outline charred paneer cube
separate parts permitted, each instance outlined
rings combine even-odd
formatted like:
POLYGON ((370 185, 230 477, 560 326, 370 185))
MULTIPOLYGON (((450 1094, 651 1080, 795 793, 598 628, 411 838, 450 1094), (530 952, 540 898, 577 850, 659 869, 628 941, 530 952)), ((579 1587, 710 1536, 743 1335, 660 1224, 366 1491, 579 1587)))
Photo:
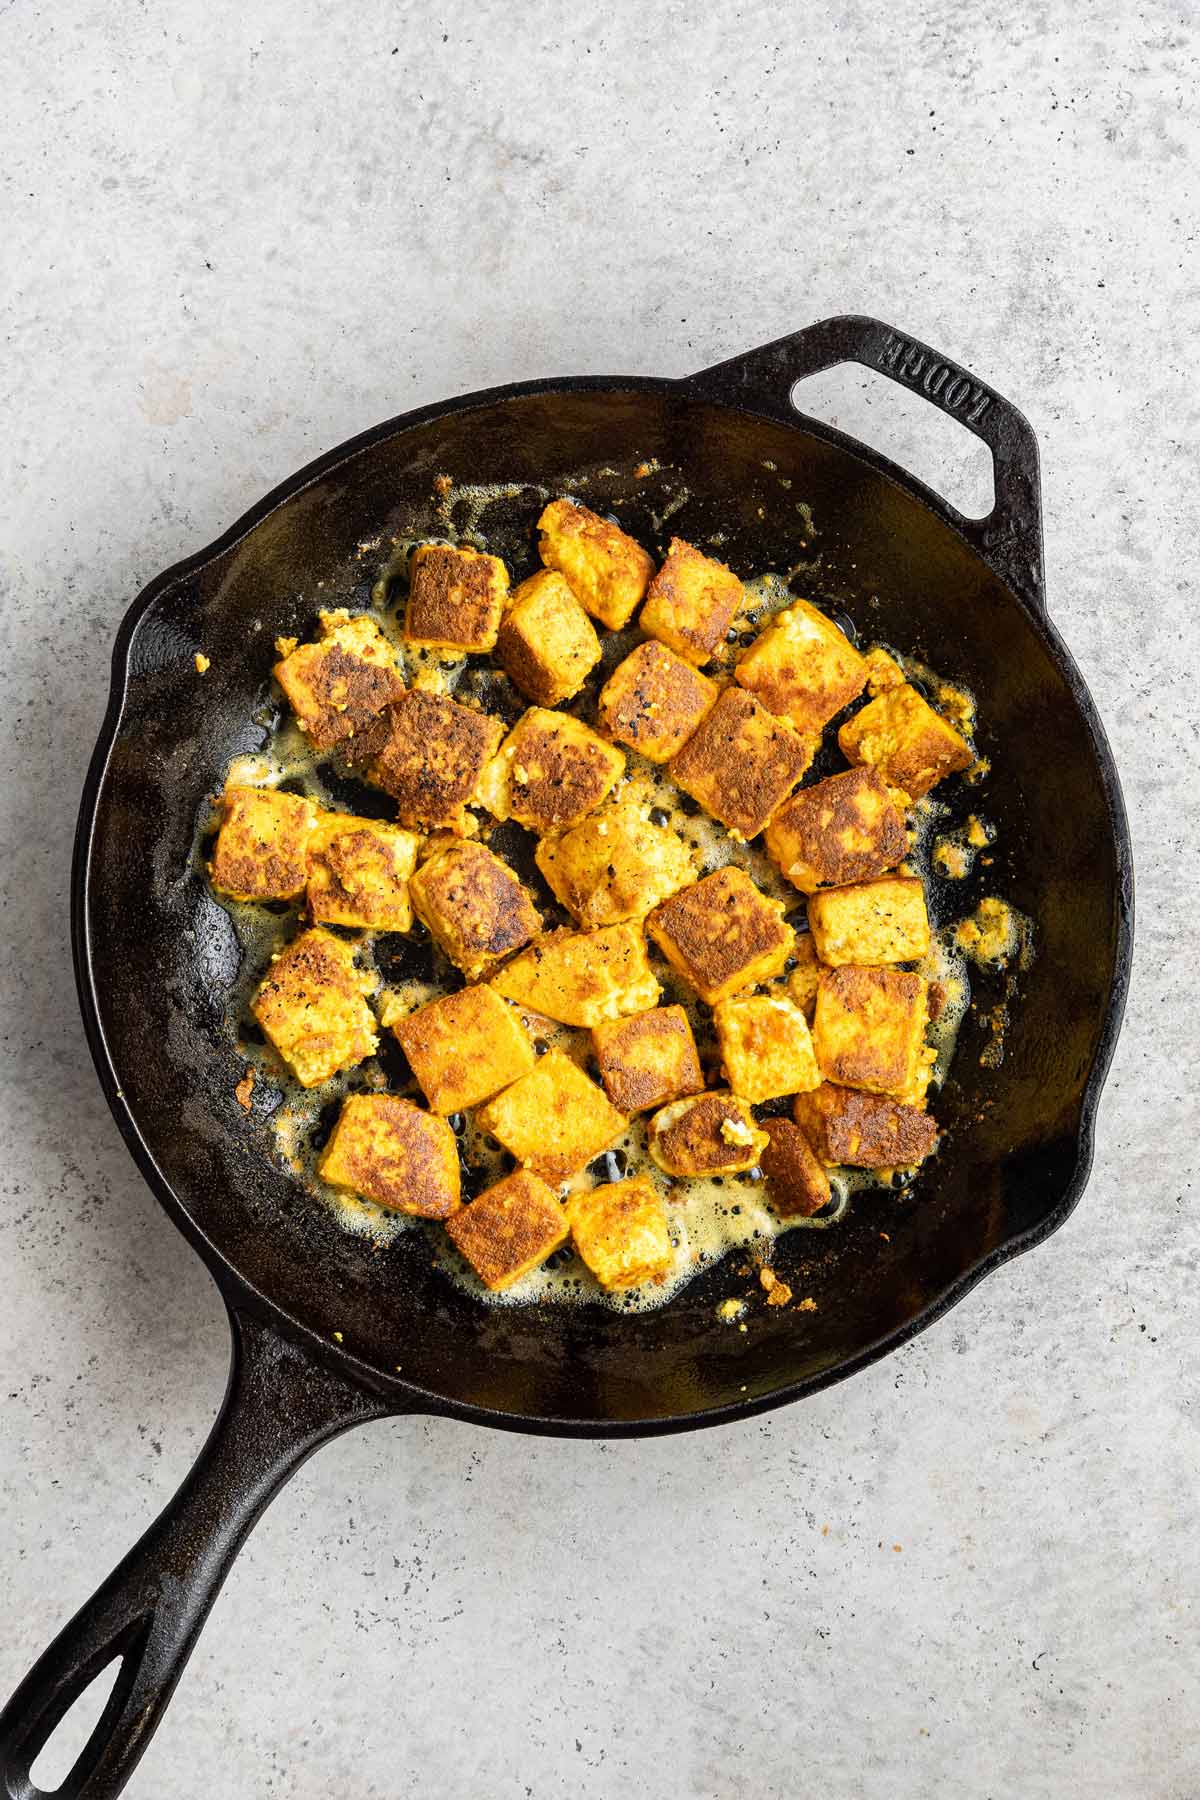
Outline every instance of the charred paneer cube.
POLYGON ((558 899, 584 929, 643 917, 653 906, 697 878, 696 853, 671 830, 652 821, 650 807, 628 800, 609 805, 562 834, 540 839, 535 862, 558 899))
POLYGON ((670 1176, 695 1177, 743 1172, 755 1166, 769 1140, 766 1132, 757 1125, 747 1101, 731 1092, 716 1091, 674 1101, 654 1114, 647 1131, 647 1147, 655 1164, 670 1176))
POLYGON ((502 559, 470 549, 432 543, 419 546, 412 554, 409 570, 410 581, 404 626, 404 637, 409 644, 451 652, 486 652, 494 649, 508 592, 508 573, 502 559))
POLYGON ((213 888, 233 899, 243 901, 276 901, 293 899, 303 891, 307 877, 307 851, 317 820, 317 808, 307 799, 274 788, 227 784, 222 799, 222 816, 210 867, 213 888))
POLYGON ((322 813, 310 841, 307 893, 308 914, 315 922, 393 932, 407 932, 413 922, 407 882, 415 867, 420 838, 403 828, 349 814, 322 813))
POLYGON ((774 1211, 781 1217, 812 1217, 830 1202, 831 1190, 827 1173, 801 1129, 787 1118, 770 1118, 763 1123, 770 1140, 761 1152, 760 1165, 765 1182, 767 1197, 774 1211))
POLYGON ((776 615, 738 662, 734 675, 741 686, 754 693, 770 711, 788 719, 803 734, 819 734, 829 721, 861 692, 868 680, 868 665, 841 630, 812 604, 801 600, 776 615))
POLYGON ((814 1088, 822 1081, 804 1013, 785 992, 776 990, 757 995, 743 995, 718 1002, 713 1012, 725 1073, 733 1092, 754 1104, 814 1088))
POLYGON ((808 908, 809 927, 821 961, 830 966, 853 964, 868 966, 917 961, 926 955, 930 946, 930 928, 923 885, 920 878, 892 875, 848 886, 823 889, 809 897, 808 908))
POLYGON ((539 517, 539 551, 545 567, 563 574, 583 608, 611 631, 625 627, 644 595, 654 567, 653 560, 632 537, 585 506, 561 497, 548 505, 539 517))
POLYGON ((628 1120, 613 1108, 603 1093, 563 1051, 552 1048, 536 1063, 535 1067, 479 1110, 475 1118, 479 1129, 495 1137, 522 1164, 552 1186, 558 1186, 597 1155, 608 1148, 626 1131, 628 1120))
POLYGON ((316 1087, 344 1069, 354 1066, 376 1050, 377 1040, 374 1017, 364 997, 375 987, 374 977, 357 968, 353 945, 317 926, 302 932, 274 958, 252 1004, 252 1011, 268 1038, 304 1088, 316 1087))
POLYGON ((797 1096, 793 1106, 794 1119, 822 1164, 874 1168, 911 1167, 923 1161, 937 1147, 938 1133, 935 1121, 927 1112, 880 1094, 865 1092, 827 1082, 811 1092, 797 1096))
POLYGON ((793 953, 796 965, 788 976, 788 989, 792 998, 803 1013, 810 1026, 814 1015, 821 965, 811 933, 798 931, 795 938, 793 953))
POLYGON ((821 971, 812 1036, 823 1078, 841 1085, 895 1095, 910 1102, 922 1098, 927 1075, 923 1046, 928 1015, 927 982, 915 973, 885 968, 864 968, 850 965, 821 971))
POLYGON ((331 1185, 348 1190, 380 1206, 414 1216, 439 1220, 451 1217, 460 1206, 460 1168, 456 1140, 445 1120, 434 1116, 402 1097, 382 1093, 350 1095, 345 1099, 333 1134, 317 1168, 321 1178, 331 1185))
POLYGON ((503 619, 496 645, 496 658, 519 690, 541 706, 552 707, 576 694, 601 657, 601 645, 590 620, 561 573, 545 569, 520 584, 503 619))
POLYGON ((803 737, 740 689, 730 687, 724 693, 668 767, 675 782, 735 837, 748 842, 756 836, 808 769, 819 741, 813 737, 803 737))
POLYGON ((530 1070, 537 1061, 531 1040, 515 1011, 489 985, 471 985, 439 997, 399 1017, 389 1008, 380 1007, 381 1021, 392 1030, 432 1110, 444 1116, 469 1109, 486 1100, 530 1070))
POLYGON ((395 799, 401 824, 425 830, 445 828, 465 835, 472 827, 466 809, 486 766, 504 734, 501 722, 441 694, 413 688, 385 711, 386 735, 370 767, 370 779, 395 799))
POLYGON ((645 943, 636 924, 622 923, 588 932, 564 930, 548 933, 497 973, 491 981, 500 994, 539 1014, 565 1024, 588 1027, 654 1006, 661 990, 647 959, 645 943))
POLYGON ((725 639, 733 620, 745 603, 745 591, 739 578, 727 567, 680 538, 672 538, 666 560, 650 582, 640 620, 643 631, 698 667, 707 662, 725 639))
POLYGON ((967 741, 906 682, 884 689, 842 725, 838 732, 839 746, 850 763, 872 766, 886 785, 916 800, 930 791, 942 778, 970 767, 975 757, 967 741))
POLYGON ((511 730, 483 773, 478 789, 478 800, 501 821, 511 818, 540 835, 569 828, 598 808, 625 770, 625 755, 573 716, 536 707, 528 710, 511 730))
POLYGON ((504 958, 531 941, 542 925, 531 898, 515 873, 486 847, 473 841, 452 842, 435 851, 409 880, 409 892, 414 909, 448 959, 473 980, 504 958))
POLYGON ((646 931, 676 970, 709 1005, 751 986, 768 980, 782 970, 792 952, 794 933, 784 921, 782 904, 769 899, 741 869, 727 865, 661 903, 647 918, 646 931))
POLYGON ((863 766, 835 775, 805 788, 784 801, 767 825, 765 841, 767 852, 790 883, 809 895, 819 888, 871 879, 896 867, 908 851, 904 819, 891 800, 887 788, 874 770, 863 766))
POLYGON ((602 1023, 592 1028, 593 1051, 607 1097, 622 1113, 630 1115, 662 1106, 672 1100, 701 1092, 705 1084, 695 1040, 687 1014, 681 1006, 671 1004, 602 1023))
POLYGON ((609 736, 656 763, 666 762, 681 749, 716 703, 720 691, 715 683, 659 641, 649 638, 619 664, 600 691, 597 714, 599 727, 609 736))
POLYGON ((299 726, 315 749, 328 749, 352 739, 376 719, 383 709, 406 692, 395 651, 371 617, 338 610, 319 613, 319 640, 297 646, 292 638, 277 641, 281 659, 272 670, 292 708, 299 726))
POLYGON ((603 1185, 569 1196, 567 1211, 575 1247, 587 1267, 606 1290, 621 1290, 664 1280, 673 1266, 673 1250, 664 1206, 650 1181, 642 1175, 616 1183, 603 1185))
POLYGON ((484 1191, 469 1205, 459 1209, 447 1223, 448 1235, 485 1285, 493 1291, 502 1291, 536 1268, 567 1241, 569 1230, 566 1212, 552 1190, 532 1171, 521 1168, 484 1191))

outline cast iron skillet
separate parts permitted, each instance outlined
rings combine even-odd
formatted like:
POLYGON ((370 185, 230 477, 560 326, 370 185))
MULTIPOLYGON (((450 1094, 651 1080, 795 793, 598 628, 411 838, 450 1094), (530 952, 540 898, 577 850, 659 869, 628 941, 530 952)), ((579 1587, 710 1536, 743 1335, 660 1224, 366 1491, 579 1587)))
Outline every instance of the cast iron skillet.
POLYGON ((211 1270, 230 1311, 233 1349, 228 1394, 208 1442, 183 1486, 137 1546, 51 1645, 0 1716, 0 1767, 7 1795, 29 1800, 31 1763, 74 1698, 116 1656, 122 1663, 110 1701, 60 1793, 89 1800, 118 1794, 147 1744, 239 1545, 274 1493, 318 1445, 355 1423, 408 1412, 440 1413, 519 1431, 616 1437, 688 1429, 749 1416, 844 1378, 931 1324, 989 1271, 1048 1236, 1076 1205, 1090 1167, 1094 1114, 1121 1017, 1132 946, 1132 873, 1126 821, 1110 752, 1088 693, 1044 611, 1037 455, 1031 428, 1015 409, 949 360, 867 318, 834 318, 684 380, 576 378, 490 390, 393 419, 322 458, 269 495, 212 547, 161 575, 136 599, 116 639, 111 700, 82 799, 74 870, 73 945, 85 1026, 109 1104, 148 1183, 211 1270), (694 540, 725 531, 723 557, 739 570, 802 566, 796 588, 848 614, 862 635, 914 650, 977 693, 991 775, 986 810, 1000 830, 987 882, 1036 920, 1038 956, 1021 983, 1001 1067, 981 1069, 985 1028, 972 1016, 938 1107, 948 1139, 908 1201, 863 1195, 836 1231, 787 1233, 776 1264, 817 1310, 750 1308, 745 1335, 717 1324, 713 1308, 737 1283, 727 1262, 657 1313, 479 1307, 435 1271, 420 1232, 375 1255, 264 1157, 270 1126, 261 1109, 245 1115, 232 1097, 241 1070, 222 1002, 240 961, 232 926, 187 861, 197 820, 232 756, 263 743, 273 637, 307 630, 318 604, 364 601, 381 556, 359 548, 384 533, 438 533, 432 480, 443 471, 460 481, 512 484, 487 515, 490 540, 519 574, 531 567, 540 489, 557 492, 587 478, 586 497, 660 550, 672 531, 694 540), (993 450, 997 502, 987 519, 970 522, 883 458, 793 410, 795 380, 849 359, 883 371, 964 423, 993 450), (192 666, 198 647, 212 659, 203 681, 192 666))

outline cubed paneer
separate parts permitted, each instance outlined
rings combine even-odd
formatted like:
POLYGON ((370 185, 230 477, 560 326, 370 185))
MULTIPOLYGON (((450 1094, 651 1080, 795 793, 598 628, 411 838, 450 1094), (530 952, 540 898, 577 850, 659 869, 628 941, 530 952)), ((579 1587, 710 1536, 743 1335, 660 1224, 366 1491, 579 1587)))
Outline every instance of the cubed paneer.
POLYGON ((679 1177, 720 1175, 745 1171, 755 1166, 769 1141, 767 1133, 757 1125, 747 1101, 729 1092, 716 1091, 674 1101, 657 1112, 649 1122, 646 1142, 653 1161, 667 1174, 679 1177))
POLYGON ((567 1209, 575 1247, 587 1267, 606 1290, 621 1290, 653 1282, 661 1283, 670 1272, 674 1261, 667 1219, 661 1199, 646 1176, 638 1176, 613 1184, 606 1184, 570 1196, 567 1209))
POLYGON ((858 767, 807 787, 787 799, 777 810, 766 828, 765 849, 787 879, 801 891, 810 894, 821 887, 868 880, 896 867, 907 853, 908 845, 904 821, 875 770, 858 767))
POLYGON ((472 980, 494 966, 499 960, 526 945, 539 932, 542 923, 529 894, 511 868, 482 845, 469 841, 449 843, 429 857, 409 880, 409 891, 414 909, 449 960, 472 980))
POLYGON ((820 960, 831 967, 852 963, 867 966, 917 961, 927 954, 930 944, 930 930, 923 885, 920 878, 894 875, 848 886, 823 889, 809 897, 808 922, 820 960))
POLYGON ((783 905, 767 898, 742 869, 727 865, 661 903, 647 918, 646 930, 674 968, 709 1005, 779 974, 792 952, 794 932, 783 920, 783 905))
POLYGON ((475 1118, 479 1129, 495 1137, 524 1166, 555 1187, 610 1146, 626 1131, 628 1120, 613 1108, 603 1093, 563 1051, 553 1048, 537 1061, 535 1067, 480 1109, 475 1118))
POLYGON ((419 837, 400 827, 348 814, 322 813, 310 841, 307 892, 308 913, 314 922, 393 932, 407 932, 413 922, 407 882, 415 867, 419 837))
POLYGON ((508 592, 508 573, 502 559, 470 549, 428 543, 414 550, 410 563, 410 584, 404 624, 404 637, 410 644, 456 652, 487 652, 494 648, 508 592))
MULTIPOLYGON (((319 613, 320 640, 290 648, 272 671, 287 697, 302 731, 314 748, 327 749, 355 737, 405 691, 395 651, 371 617, 338 610, 319 613)), ((276 646, 282 650, 295 643, 292 639, 276 646)))
POLYGON ((616 667, 598 696, 597 718, 601 729, 613 739, 633 749, 654 763, 664 763, 680 750, 718 700, 718 685, 661 643, 651 638, 639 645, 616 667))
POLYGON ((514 1010, 489 985, 473 985, 437 998, 399 1018, 380 1010, 384 1024, 389 1024, 433 1112, 447 1115, 475 1107, 533 1068, 536 1058, 531 1040, 514 1010))
POLYGON ((829 721, 862 691, 868 679, 868 664, 837 626, 811 604, 801 599, 776 615, 738 662, 734 676, 740 685, 754 693, 770 711, 786 718, 802 733, 818 735, 829 721))
POLYGON ((839 728, 838 743, 847 760, 857 765, 872 765, 887 787, 899 790, 916 801, 948 775, 968 768, 974 760, 973 750, 954 728, 931 707, 914 688, 906 683, 884 689, 839 728))
POLYGON ((500 1292, 536 1268, 567 1241, 569 1230, 566 1212, 552 1190, 533 1172, 521 1168, 484 1191, 469 1205, 460 1209, 447 1223, 448 1235, 488 1288, 500 1292))
POLYGON ((755 837, 808 769, 819 742, 815 737, 803 737, 739 688, 727 688, 698 728, 669 764, 674 781, 735 836, 748 842, 755 837))
POLYGON ((520 584, 505 615, 496 644, 496 659, 519 689, 541 706, 552 707, 576 694, 602 655, 599 639, 586 613, 563 576, 554 570, 542 570, 520 584))
POLYGON ((389 1094, 352 1094, 345 1099, 334 1131, 317 1167, 320 1177, 333 1186, 348 1189, 375 1204, 410 1215, 439 1220, 451 1217, 460 1206, 460 1167, 455 1136, 446 1122, 403 1098, 389 1094))
POLYGON ((585 506, 566 499, 551 502, 539 516, 539 551, 545 567, 562 573, 584 609, 611 631, 623 629, 642 600, 654 567, 652 558, 626 533, 585 506))
POLYGON ((696 853, 669 828, 652 822, 649 806, 626 800, 602 809, 561 835, 541 838, 535 860, 554 894, 582 927, 589 928, 643 917, 653 906, 697 878, 696 853))
POLYGON ((493 976, 493 985, 504 996, 544 1016, 569 1025, 592 1027, 601 1022, 644 1010, 656 1003, 661 989, 648 963, 643 935, 635 924, 622 923, 588 932, 558 931, 547 934, 493 976))
POLYGON ((727 635, 733 620, 746 602, 741 580, 723 564, 706 556, 686 541, 673 537, 667 558, 650 582, 639 623, 646 634, 662 642, 697 668, 709 660, 727 635))
POLYGON ((210 869, 213 887, 235 900, 275 901, 292 899, 302 891, 307 879, 307 851, 317 818, 317 809, 310 800, 274 788, 233 784, 224 789, 221 820, 210 869))
POLYGON ((935 1120, 925 1111, 877 1093, 868 1093, 826 1082, 808 1094, 798 1095, 793 1106, 794 1119, 822 1164, 877 1168, 909 1167, 921 1163, 936 1147, 938 1135, 935 1120))
POLYGON ((625 770, 625 755, 573 716, 536 707, 528 710, 512 729, 485 770, 478 786, 478 800, 501 821, 511 818, 539 834, 574 826, 599 806, 625 770))
POLYGON ((774 1211, 781 1217, 811 1217, 829 1203, 831 1196, 829 1178, 802 1131, 791 1121, 784 1118, 770 1118, 763 1123, 770 1141, 761 1153, 760 1164, 765 1181, 766 1195, 774 1211))
POLYGON ((315 1087, 374 1053, 378 1043, 374 1018, 364 996, 374 990, 375 978, 356 967, 354 945, 316 926, 299 934, 274 959, 253 1000, 252 1011, 268 1038, 304 1088, 315 1087))
POLYGON ((396 799, 399 818, 404 825, 426 829, 447 828, 462 834, 472 828, 465 809, 474 797, 476 786, 503 733, 502 722, 465 706, 446 695, 413 689, 386 710, 386 736, 370 766, 370 779, 396 799))
POLYGON ((792 998, 803 1013, 807 1022, 811 1025, 814 1013, 821 966, 811 932, 797 932, 794 944, 795 967, 788 976, 788 989, 792 998))
POLYGON ((609 1099, 623 1114, 633 1114, 661 1106, 672 1100, 703 1091, 704 1080, 696 1044, 686 1012, 681 1006, 671 1004, 600 1024, 592 1029, 593 1047, 600 1076, 609 1099))
POLYGON ((812 1036, 819 1066, 825 1079, 842 1085, 893 1094, 909 1101, 923 1093, 924 1037, 927 1020, 927 982, 915 973, 890 969, 846 966, 821 971, 812 1036))
POLYGON ((726 1077, 735 1093, 754 1104, 817 1087, 821 1078, 804 1013, 785 992, 776 989, 759 995, 745 995, 723 1000, 714 1008, 714 1018, 726 1077))

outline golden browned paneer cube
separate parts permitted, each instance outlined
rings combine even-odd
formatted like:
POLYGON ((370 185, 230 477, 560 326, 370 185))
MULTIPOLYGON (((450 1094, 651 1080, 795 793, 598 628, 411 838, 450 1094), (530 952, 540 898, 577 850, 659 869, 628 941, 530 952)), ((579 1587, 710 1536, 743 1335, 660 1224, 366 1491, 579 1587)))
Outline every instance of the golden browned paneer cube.
POLYGON ((460 1167, 455 1137, 448 1124, 401 1097, 383 1093, 350 1095, 344 1101, 335 1130, 318 1165, 318 1174, 331 1185, 345 1188, 378 1205, 407 1214, 432 1219, 448 1219, 460 1206, 460 1167))
POLYGON ((662 642, 697 668, 709 660, 728 634, 732 621, 746 602, 741 580, 723 564, 706 556, 682 539, 672 538, 667 558, 650 583, 639 623, 646 634, 662 642))
MULTIPOLYGON (((319 613, 320 640, 292 648, 275 666, 273 672, 290 703, 302 730, 315 748, 326 749, 352 738, 375 720, 385 706, 399 698, 405 690, 394 649, 369 615, 351 616, 344 609, 319 613)), ((282 650, 295 640, 287 640, 276 646, 282 650)))
POLYGON ((821 966, 811 933, 805 932, 796 934, 793 952, 797 966, 788 974, 788 989, 792 998, 803 1013, 807 1022, 811 1025, 814 1013, 821 966))
POLYGON ((419 838, 402 828, 348 814, 322 813, 310 841, 307 898, 308 912, 314 922, 395 932, 407 932, 413 922, 407 882, 415 867, 419 838))
POLYGON ((509 866, 478 842, 452 842, 434 853, 409 880, 409 891, 414 909, 449 960, 472 980, 491 968, 498 961, 529 942, 541 928, 541 920, 526 889, 509 866))
POLYGON ((785 722, 771 714, 750 695, 732 687, 725 690, 710 713, 670 763, 670 772, 676 783, 735 836, 747 842, 756 836, 809 767, 819 741, 814 737, 802 737, 785 722))
POLYGON ((592 1028, 592 1041, 600 1076, 608 1098, 622 1113, 631 1115, 701 1091, 705 1085, 696 1045, 686 1012, 678 1004, 651 1009, 622 1019, 607 1021, 592 1028))
POLYGON ((719 690, 714 682, 661 643, 651 639, 639 645, 617 666, 599 694, 597 716, 601 730, 657 764, 668 761, 684 744, 718 700, 719 690))
POLYGON ((839 746, 850 763, 873 766, 887 786, 901 791, 916 801, 949 774, 968 768, 975 758, 969 744, 907 683, 885 689, 841 726, 838 733, 839 746))
POLYGON ((711 1092, 672 1102, 655 1114, 648 1125, 647 1144, 652 1160, 667 1174, 680 1177, 718 1175, 745 1171, 755 1166, 769 1140, 766 1132, 758 1126, 746 1100, 729 1092, 711 1092))
POLYGON ((609 630, 623 629, 642 599, 654 567, 652 558, 631 537, 587 507, 563 498, 550 503, 539 516, 539 551, 544 565, 563 574, 583 607, 609 630))
POLYGON ((307 876, 307 850, 317 817, 317 809, 310 800, 269 787, 233 785, 224 788, 223 812, 210 870, 214 888, 236 900, 278 901, 292 899, 303 890, 307 876))
POLYGON ((446 1115, 472 1108, 512 1083, 534 1066, 536 1056, 530 1039, 514 1010, 488 985, 472 985, 433 1000, 401 1018, 381 1011, 383 1022, 390 1025, 433 1112, 446 1115))
POLYGON ((821 971, 812 1035, 818 1062, 825 1079, 840 1084, 909 1098, 922 1092, 924 1036, 928 1017, 927 982, 914 973, 884 968, 843 967, 821 971))
POLYGON ((821 1080, 807 1022, 801 1009, 783 992, 777 989, 760 995, 744 995, 719 1002, 713 1012, 725 1073, 733 1092, 755 1104, 771 1099, 815 1088, 821 1080))
POLYGON ((608 1290, 623 1290, 653 1281, 661 1283, 673 1268, 673 1252, 664 1206, 650 1181, 643 1175, 612 1184, 606 1184, 570 1196, 567 1208, 571 1231, 578 1254, 600 1284, 608 1290))
POLYGON ((792 1109, 795 1120, 823 1164, 878 1168, 910 1167, 920 1163, 937 1147, 937 1124, 927 1112, 877 1093, 868 1093, 826 1082, 810 1093, 798 1095, 792 1109))
POLYGON ((646 931, 676 970, 709 1005, 780 973, 792 952, 794 933, 784 921, 782 904, 769 899, 741 869, 727 865, 661 903, 647 918, 646 931))
POLYGON ((592 1027, 606 1020, 645 1010, 655 1004, 661 990, 647 959, 645 943, 636 924, 623 923, 589 932, 558 931, 547 934, 495 975, 492 983, 502 995, 542 1015, 568 1025, 592 1027))
POLYGON ((626 800, 602 809, 561 835, 541 839, 535 861, 555 895, 583 928, 642 918, 654 905, 697 878, 696 853, 672 829, 653 823, 649 806, 626 800))
POLYGON ((539 1266, 568 1240, 569 1231, 566 1212, 552 1190, 533 1172, 521 1168, 480 1194, 469 1206, 460 1209, 447 1223, 448 1235, 488 1288, 500 1292, 539 1266))
POLYGON ((600 642, 588 617, 562 574, 545 569, 520 584, 505 615, 496 644, 496 659, 519 689, 541 706, 552 707, 576 694, 602 655, 600 642))
POLYGON ((849 886, 823 889, 810 897, 807 910, 810 929, 820 960, 831 967, 850 963, 867 966, 916 961, 926 956, 930 945, 930 929, 923 885, 919 878, 893 875, 849 886))
POLYGON ((811 1217, 827 1205, 831 1197, 829 1178, 802 1131, 792 1121, 782 1118, 771 1118, 763 1123, 770 1141, 761 1153, 760 1164, 766 1185, 767 1196, 775 1212, 781 1217, 811 1217))
POLYGON ((613 1108, 603 1093, 563 1051, 552 1048, 536 1063, 535 1067, 479 1110, 475 1118, 479 1129, 495 1137, 516 1159, 552 1186, 557 1186, 597 1155, 608 1148, 626 1131, 628 1120, 613 1108))
POLYGON ((268 1038, 304 1088, 315 1087, 374 1053, 378 1043, 374 1017, 363 996, 374 990, 374 978, 356 967, 353 945, 316 926, 301 933, 275 957, 253 1000, 252 1011, 268 1038))
POLYGON ((893 868, 906 856, 908 845, 904 819, 894 805, 885 786, 872 768, 856 768, 821 781, 791 796, 777 810, 766 828, 765 849, 787 879, 803 892, 811 894, 821 887, 868 880, 893 868))
POLYGON ((410 562, 410 586, 404 625, 404 638, 411 644, 450 651, 487 652, 494 648, 508 592, 508 573, 502 559, 470 549, 428 543, 415 549, 410 562))
POLYGON ((504 731, 500 721, 455 702, 450 696, 414 689, 388 708, 385 716, 387 733, 369 769, 371 780, 396 799, 400 823, 427 830, 444 827, 464 835, 471 827, 465 808, 473 798, 482 772, 496 750, 504 731))
POLYGON ((861 692, 868 679, 868 664, 839 629, 814 606, 801 600, 776 615, 739 661, 734 674, 738 683, 755 694, 771 712, 787 718, 802 733, 819 734, 830 719, 861 692))
POLYGON ((478 801, 502 821, 511 817, 540 835, 573 826, 598 807, 624 771, 625 755, 571 715, 535 707, 528 710, 513 728, 485 770, 477 790, 478 801))

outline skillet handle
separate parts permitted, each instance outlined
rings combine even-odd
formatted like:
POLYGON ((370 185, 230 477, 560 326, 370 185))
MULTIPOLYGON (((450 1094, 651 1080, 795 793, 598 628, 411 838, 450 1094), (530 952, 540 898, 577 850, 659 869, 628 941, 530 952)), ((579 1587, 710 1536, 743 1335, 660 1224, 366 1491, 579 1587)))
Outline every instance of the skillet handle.
POLYGON ((1035 433, 1021 412, 984 383, 928 346, 868 316, 846 315, 829 318, 694 375, 685 384, 716 400, 791 420, 799 409, 792 404, 791 391, 797 381, 850 360, 876 370, 929 400, 987 444, 993 454, 995 502, 992 512, 981 520, 968 519, 940 498, 937 504, 1001 579, 1037 612, 1045 612, 1039 460, 1035 433))
POLYGON ((116 1656, 121 1668, 101 1718, 65 1780, 53 1791, 58 1800, 112 1800, 126 1785, 167 1705, 214 1600, 244 1540, 274 1495, 318 1446, 353 1425, 384 1416, 396 1409, 327 1368, 271 1326, 246 1313, 231 1311, 232 1349, 229 1383, 221 1410, 194 1467, 154 1524, 46 1650, 0 1714, 0 1793, 8 1800, 39 1800, 44 1792, 30 1778, 32 1764, 75 1699, 116 1656))

